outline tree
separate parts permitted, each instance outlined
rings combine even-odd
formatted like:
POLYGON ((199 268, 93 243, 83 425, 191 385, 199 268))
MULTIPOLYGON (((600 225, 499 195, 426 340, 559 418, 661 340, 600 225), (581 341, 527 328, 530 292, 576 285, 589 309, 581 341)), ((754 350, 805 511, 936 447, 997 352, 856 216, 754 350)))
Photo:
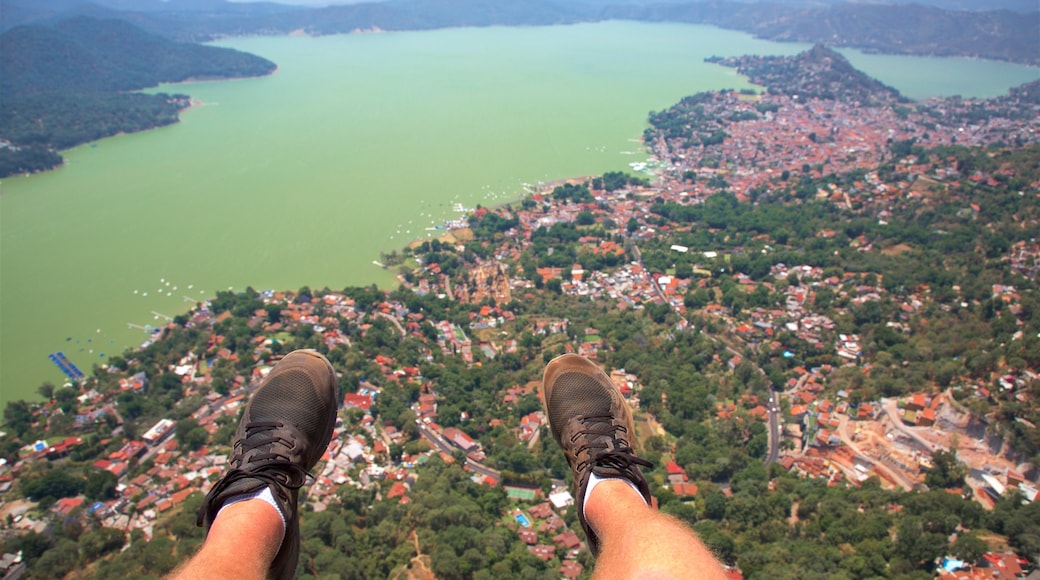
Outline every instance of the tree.
POLYGON ((119 549, 123 546, 126 540, 125 534, 119 530, 107 527, 101 527, 97 529, 89 531, 80 536, 79 541, 80 550, 85 560, 94 560, 101 556, 119 549))
POLYGON ((50 400, 53 396, 55 389, 54 384, 49 382, 43 382, 37 389, 38 394, 46 400, 50 400))
POLYGON ((34 561, 53 546, 53 539, 46 535, 35 532, 29 532, 22 535, 17 535, 4 542, 3 547, 4 551, 10 553, 22 552, 24 558, 30 562, 34 561))
POLYGON ((706 494, 704 504, 704 517, 713 520, 721 521, 724 517, 726 512, 726 497, 721 493, 715 492, 706 494))
POLYGON ((73 475, 64 469, 48 469, 43 475, 36 477, 23 477, 21 483, 23 493, 34 501, 38 501, 42 504, 49 504, 58 499, 78 495, 84 489, 84 480, 73 475))
POLYGON ((187 418, 177 422, 175 434, 181 448, 188 451, 193 451, 204 445, 208 439, 208 433, 199 424, 195 419, 187 418))
POLYGON ((33 413, 28 402, 20 400, 7 402, 4 412, 4 417, 5 425, 15 433, 18 437, 22 437, 30 430, 33 420, 33 413))
POLYGON ((932 467, 926 470, 925 477, 926 485, 936 488, 952 488, 963 487, 967 469, 965 465, 958 461, 954 453, 940 450, 932 454, 932 467))
POLYGON ((63 538, 52 548, 46 551, 34 565, 34 575, 46 578, 62 578, 79 564, 79 551, 77 543, 63 538))
POLYGON ((973 533, 964 533, 959 535, 957 539, 951 546, 951 554, 956 557, 966 562, 973 563, 977 561, 981 556, 989 550, 988 544, 973 533))
POLYGON ((95 470, 88 474, 84 488, 84 495, 89 499, 97 501, 103 501, 115 498, 118 479, 114 474, 106 470, 95 470))

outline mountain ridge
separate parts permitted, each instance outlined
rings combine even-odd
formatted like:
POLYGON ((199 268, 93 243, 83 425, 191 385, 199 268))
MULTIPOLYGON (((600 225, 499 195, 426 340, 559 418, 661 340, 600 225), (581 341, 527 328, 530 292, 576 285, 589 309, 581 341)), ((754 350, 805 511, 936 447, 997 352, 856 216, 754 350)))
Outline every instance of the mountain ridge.
POLYGON ((711 1, 678 3, 653 3, 645 2, 599 5, 588 3, 567 3, 556 0, 527 0, 505 3, 494 0, 438 0, 427 2, 392 0, 313 8, 263 3, 238 3, 215 1, 170 2, 167 11, 151 5, 131 11, 113 8, 112 0, 92 4, 68 0, 48 0, 39 5, 10 0, 4 6, 4 28, 36 20, 52 21, 70 13, 124 18, 149 31, 180 40, 201 41, 242 34, 283 34, 301 30, 311 34, 333 34, 378 28, 384 30, 418 30, 453 26, 548 25, 616 19, 697 23, 748 32, 760 38, 782 42, 824 43, 872 52, 934 56, 962 56, 1040 65, 1040 13, 1034 10, 1012 11, 1000 6, 984 11, 971 11, 914 3, 888 4, 823 4, 768 2, 752 3, 711 1))

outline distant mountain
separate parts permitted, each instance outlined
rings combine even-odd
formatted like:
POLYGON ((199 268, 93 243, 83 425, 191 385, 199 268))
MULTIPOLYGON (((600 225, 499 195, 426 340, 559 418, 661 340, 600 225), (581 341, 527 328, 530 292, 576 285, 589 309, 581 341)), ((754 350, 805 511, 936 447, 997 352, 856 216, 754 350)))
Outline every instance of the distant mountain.
POLYGON ((976 57, 1040 65, 1040 18, 1035 0, 994 0, 984 12, 976 0, 933 0, 933 5, 906 3, 839 3, 826 0, 772 0, 768 2, 733 2, 714 0, 699 2, 665 2, 655 0, 391 0, 316 8, 264 3, 240 3, 217 0, 73 0, 3 0, 0 27, 39 20, 50 21, 72 14, 123 18, 148 31, 175 39, 197 41, 242 34, 282 34, 298 31, 314 34, 346 33, 358 30, 415 30, 459 26, 522 25, 547 25, 615 19, 688 22, 746 31, 765 39, 827 44, 884 53, 976 57))
POLYGON ((17 27, 0 35, 0 160, 0 176, 48 168, 62 161, 54 151, 119 133, 137 131, 176 122, 178 111, 189 104, 186 96, 151 95, 129 92, 163 83, 198 79, 243 77, 269 74, 277 67, 264 58, 229 49, 176 42, 143 31, 122 20, 101 20, 80 16, 49 26, 30 25, 17 27))
POLYGON ((962 12, 915 4, 844 4, 831 7, 800 8, 772 3, 746 3, 711 1, 698 3, 664 4, 641 7, 609 7, 602 12, 601 17, 633 20, 690 22, 746 31, 758 37, 781 42, 808 42, 855 48, 869 52, 939 56, 963 56, 1001 60, 1037 65, 1040 61, 1040 12, 1024 15, 1008 11, 962 12))
POLYGON ((909 101, 895 89, 884 84, 853 67, 844 56, 818 43, 811 49, 793 56, 748 56, 708 59, 709 61, 736 68, 740 74, 747 76, 752 83, 767 87, 770 93, 866 104, 896 103, 909 101))

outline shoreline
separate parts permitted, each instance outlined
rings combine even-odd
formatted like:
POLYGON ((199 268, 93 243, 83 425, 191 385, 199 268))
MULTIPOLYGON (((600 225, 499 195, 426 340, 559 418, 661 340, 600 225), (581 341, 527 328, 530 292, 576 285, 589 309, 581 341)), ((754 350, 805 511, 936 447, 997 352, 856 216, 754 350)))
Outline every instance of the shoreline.
POLYGON ((191 84, 199 84, 219 82, 231 82, 266 78, 275 75, 281 70, 279 65, 275 64, 275 68, 267 74, 246 76, 224 77, 190 77, 181 81, 163 82, 151 87, 147 87, 137 90, 143 91, 163 86, 177 86, 191 84))
MULTIPOLYGON (((63 153, 88 145, 94 145, 103 140, 133 133, 141 133, 173 125, 182 121, 180 116, 183 112, 208 105, 207 103, 190 95, 186 95, 188 99, 188 105, 177 109, 177 118, 175 122, 150 126, 137 131, 126 132, 122 131, 61 149, 55 148, 50 150, 61 156, 62 160, 59 164, 27 173, 18 173, 0 177, 0 179, 6 179, 18 177, 30 177, 59 169, 68 165, 63 153)), ((174 86, 218 82, 228 82, 266 78, 279 72, 280 68, 276 65, 273 71, 266 74, 250 76, 222 78, 218 77, 206 78, 191 78, 176 82, 164 83, 150 87, 146 87, 128 92, 136 92, 144 94, 165 94, 170 97, 174 95, 161 91, 154 93, 143 93, 145 91, 163 86, 174 86)))

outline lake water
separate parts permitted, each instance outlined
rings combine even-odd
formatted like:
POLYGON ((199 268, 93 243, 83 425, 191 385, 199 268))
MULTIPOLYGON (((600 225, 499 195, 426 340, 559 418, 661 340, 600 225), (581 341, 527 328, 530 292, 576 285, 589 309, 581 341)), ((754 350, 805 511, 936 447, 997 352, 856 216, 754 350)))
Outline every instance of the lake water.
MULTIPOLYGON (((649 110, 662 110, 689 93, 748 85, 731 70, 702 62, 708 55, 793 54, 807 46, 760 41, 740 33, 692 25, 611 22, 576 26, 467 29, 307 38, 273 37, 231 39, 219 44, 265 56, 280 65, 277 74, 263 78, 162 88, 190 94, 205 104, 182 113, 182 123, 148 132, 116 137, 68 151, 66 167, 40 175, 4 180, 0 197, 0 402, 34 396, 40 381, 62 382, 63 377, 46 355, 61 350, 84 371, 146 338, 145 330, 222 289, 324 287, 395 283, 392 275, 371 262, 410 240, 434 234, 426 228, 460 215, 453 207, 502 203, 521 196, 524 184, 623 169, 646 156, 639 141, 649 110)), ((915 98, 931 94, 994 95, 1036 77, 1036 69, 969 60, 884 57, 847 52, 855 64, 915 98)))

